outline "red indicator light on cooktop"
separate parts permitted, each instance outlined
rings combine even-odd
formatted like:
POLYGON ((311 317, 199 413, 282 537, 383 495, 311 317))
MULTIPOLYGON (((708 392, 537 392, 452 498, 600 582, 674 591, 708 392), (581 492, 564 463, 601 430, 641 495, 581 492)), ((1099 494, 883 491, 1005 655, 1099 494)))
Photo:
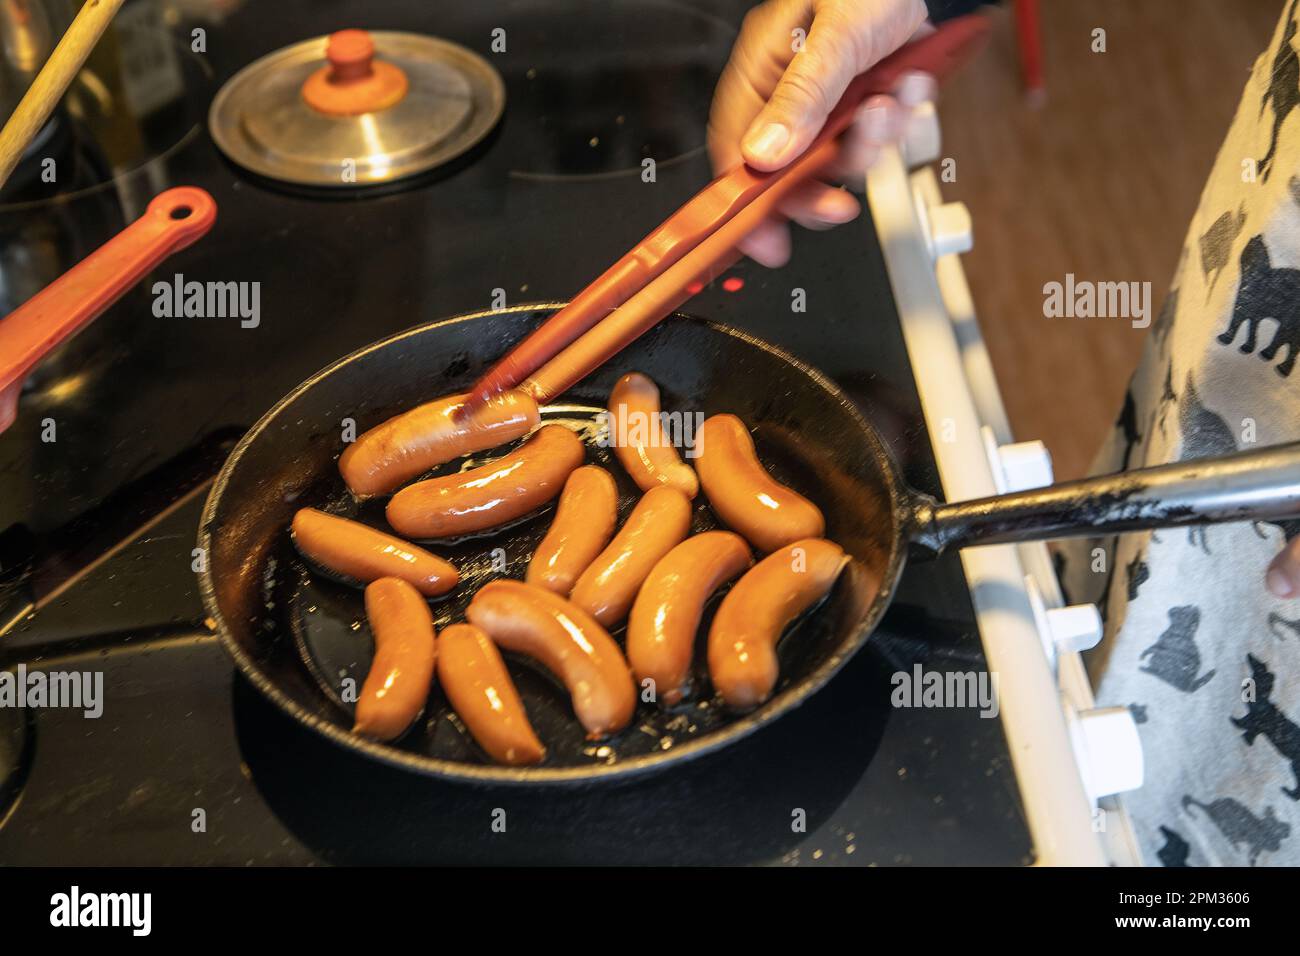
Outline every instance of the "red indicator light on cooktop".
POLYGON ((722 286, 725 291, 734 293, 740 291, 744 286, 744 280, 740 277, 736 276, 732 276, 727 278, 723 281, 722 286))

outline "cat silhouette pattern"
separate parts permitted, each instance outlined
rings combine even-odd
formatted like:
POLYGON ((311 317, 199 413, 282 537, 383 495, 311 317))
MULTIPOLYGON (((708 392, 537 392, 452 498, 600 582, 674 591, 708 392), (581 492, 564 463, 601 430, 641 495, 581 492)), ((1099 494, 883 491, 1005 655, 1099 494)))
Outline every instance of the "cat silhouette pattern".
POLYGON ((1283 757, 1290 761, 1292 772, 1296 776, 1298 785, 1293 788, 1282 787, 1282 792, 1294 801, 1300 799, 1300 728, 1283 713, 1270 699, 1276 678, 1264 663, 1249 653, 1247 659, 1255 685, 1255 699, 1247 702, 1248 710, 1243 718, 1231 718, 1232 724, 1243 731, 1243 738, 1247 745, 1252 745, 1259 735, 1266 737, 1283 757))

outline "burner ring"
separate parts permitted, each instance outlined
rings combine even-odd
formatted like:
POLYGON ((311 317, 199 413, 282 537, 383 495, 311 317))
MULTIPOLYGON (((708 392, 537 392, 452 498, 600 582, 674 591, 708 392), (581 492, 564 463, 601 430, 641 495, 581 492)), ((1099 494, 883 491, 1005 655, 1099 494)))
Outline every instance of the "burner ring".
POLYGON ((26 708, 0 707, 0 829, 4 826, 22 794, 34 756, 35 727, 33 719, 26 708))
POLYGON ((736 39, 736 25, 711 12, 674 0, 579 0, 558 10, 550 6, 522 11, 511 31, 510 52, 501 58, 501 71, 506 74, 512 108, 502 133, 511 179, 532 182, 593 182, 642 176, 649 159, 659 171, 695 160, 707 149, 705 139, 712 89, 736 39))

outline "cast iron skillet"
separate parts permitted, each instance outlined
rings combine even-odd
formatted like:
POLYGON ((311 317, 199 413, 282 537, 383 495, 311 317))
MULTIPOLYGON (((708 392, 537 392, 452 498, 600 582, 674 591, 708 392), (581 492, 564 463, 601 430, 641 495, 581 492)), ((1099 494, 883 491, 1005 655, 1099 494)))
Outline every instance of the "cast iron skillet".
MULTIPOLYGON (((359 433, 399 411, 463 388, 558 306, 540 305, 466 315, 403 332, 349 355, 305 381, 271 409, 237 445, 218 476, 204 509, 198 544, 209 557, 200 577, 202 599, 222 642, 248 681, 294 719, 338 744, 390 764, 443 778, 496 783, 597 783, 667 768, 733 742, 787 713, 817 691, 869 637, 890 602, 909 547, 936 552, 944 547, 1235 519, 1276 517, 1300 511, 1300 445, 1137 472, 977 502, 944 505, 905 486, 884 444, 846 396, 827 378, 786 353, 738 330, 679 315, 663 322, 543 413, 593 436, 587 425, 619 376, 633 369, 649 375, 661 388, 665 411, 736 414, 752 428, 760 456, 775 476, 811 498, 827 516, 827 535, 854 557, 825 603, 798 621, 780 644, 781 677, 772 700, 748 715, 730 715, 713 699, 703 666, 707 613, 696 654, 696 697, 670 712, 642 703, 629 729, 597 745, 584 740, 562 687, 523 660, 508 663, 548 757, 539 768, 495 766, 478 750, 435 687, 422 719, 395 745, 352 736, 350 707, 338 692, 347 678, 362 683, 373 649, 358 588, 314 574, 291 547, 287 530, 295 509, 310 505, 383 526, 382 501, 357 505, 338 476, 336 462, 349 419, 359 433)), ((495 576, 523 577, 529 556, 551 521, 547 510, 499 532, 432 548, 458 565, 463 581, 451 595, 432 604, 438 628, 458 619, 476 587, 495 576)), ((606 465, 620 482, 620 516, 627 514, 638 493, 606 450, 589 442, 588 460, 606 465)), ((695 505, 694 532, 717 526, 702 494, 695 505)))

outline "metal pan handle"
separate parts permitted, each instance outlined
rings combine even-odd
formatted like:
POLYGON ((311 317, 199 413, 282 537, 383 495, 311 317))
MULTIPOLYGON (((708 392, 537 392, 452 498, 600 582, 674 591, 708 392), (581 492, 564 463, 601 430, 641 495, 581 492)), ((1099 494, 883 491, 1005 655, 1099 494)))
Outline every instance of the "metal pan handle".
POLYGON ((1216 458, 1199 459, 1063 483, 1022 492, 943 505, 925 495, 916 499, 912 539, 937 553, 953 547, 1028 541, 1210 523, 1300 517, 1300 441, 1216 458))

